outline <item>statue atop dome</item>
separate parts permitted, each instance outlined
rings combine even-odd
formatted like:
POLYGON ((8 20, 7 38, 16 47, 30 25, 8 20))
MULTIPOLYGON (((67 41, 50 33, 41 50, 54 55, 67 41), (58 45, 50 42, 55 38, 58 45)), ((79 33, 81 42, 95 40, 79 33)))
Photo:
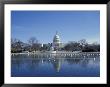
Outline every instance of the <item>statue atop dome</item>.
POLYGON ((58 35, 58 31, 56 31, 56 35, 58 35))

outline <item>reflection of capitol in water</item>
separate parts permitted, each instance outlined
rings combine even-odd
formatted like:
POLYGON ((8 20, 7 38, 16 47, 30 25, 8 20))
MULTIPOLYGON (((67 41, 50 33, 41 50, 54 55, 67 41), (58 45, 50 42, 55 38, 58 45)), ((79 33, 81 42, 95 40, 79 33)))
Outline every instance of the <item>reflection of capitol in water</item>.
POLYGON ((51 62, 56 72, 59 72, 61 67, 61 60, 59 59, 53 59, 55 60, 51 60, 51 62))
POLYGON ((62 66, 63 63, 65 62, 70 65, 73 66, 71 65, 77 64, 83 67, 85 67, 89 64, 92 63, 96 62, 94 61, 98 62, 96 61, 100 59, 98 57, 94 58, 96 57, 92 58, 61 58, 58 56, 53 55, 50 59, 50 57, 46 58, 48 57, 41 58, 36 55, 26 56, 28 55, 15 55, 17 56, 12 56, 12 62, 16 67, 16 68, 20 70, 22 68, 24 68, 25 69, 30 67, 30 70, 34 69, 32 70, 34 70, 38 68, 38 67, 43 65, 43 63, 45 67, 45 64, 51 64, 54 69, 56 72, 60 72, 60 70, 62 66), (21 67, 24 63, 25 66, 21 67))

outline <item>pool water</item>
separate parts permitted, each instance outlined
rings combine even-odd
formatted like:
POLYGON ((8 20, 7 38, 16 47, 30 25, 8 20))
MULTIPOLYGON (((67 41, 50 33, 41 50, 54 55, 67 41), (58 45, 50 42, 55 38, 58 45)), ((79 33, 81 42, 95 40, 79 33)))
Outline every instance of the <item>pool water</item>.
POLYGON ((24 55, 13 55, 15 56, 10 56, 12 57, 11 64, 11 76, 14 77, 100 77, 100 59, 99 57, 89 58, 71 58, 67 57, 63 58, 57 57, 58 58, 54 57, 37 57, 33 55, 32 56, 24 55))

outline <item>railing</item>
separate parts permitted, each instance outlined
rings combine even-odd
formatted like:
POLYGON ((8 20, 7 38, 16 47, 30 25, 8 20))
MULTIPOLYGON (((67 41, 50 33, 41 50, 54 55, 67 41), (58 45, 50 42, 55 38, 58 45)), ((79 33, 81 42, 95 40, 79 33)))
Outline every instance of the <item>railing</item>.
POLYGON ((42 57, 62 57, 60 58, 65 57, 74 58, 72 57, 79 58, 90 58, 99 57, 100 56, 100 52, 63 52, 49 53, 45 52, 41 53, 42 52, 37 53, 39 52, 34 53, 30 52, 32 53, 12 53, 12 56, 19 55, 25 55, 29 56, 42 57))

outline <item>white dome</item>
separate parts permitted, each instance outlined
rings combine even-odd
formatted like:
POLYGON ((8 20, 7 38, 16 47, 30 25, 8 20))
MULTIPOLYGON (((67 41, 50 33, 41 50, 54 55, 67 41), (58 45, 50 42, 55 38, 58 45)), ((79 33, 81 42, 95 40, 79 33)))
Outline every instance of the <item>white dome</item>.
POLYGON ((55 34, 54 39, 60 39, 60 38, 57 34, 56 36, 55 34))
POLYGON ((60 38, 58 34, 56 34, 53 39, 53 42, 58 43, 60 43, 60 38))

